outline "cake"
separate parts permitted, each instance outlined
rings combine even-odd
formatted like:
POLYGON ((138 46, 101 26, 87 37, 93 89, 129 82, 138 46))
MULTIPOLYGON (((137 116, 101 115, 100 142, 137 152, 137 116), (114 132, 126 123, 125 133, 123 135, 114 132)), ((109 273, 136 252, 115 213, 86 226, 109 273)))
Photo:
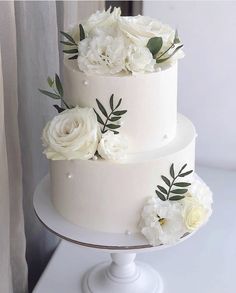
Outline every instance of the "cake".
POLYGON ((64 62, 63 87, 58 74, 53 78, 48 78, 48 85, 52 91, 40 90, 43 94, 62 101, 62 105, 54 105, 59 113, 45 126, 42 136, 45 154, 49 160, 51 187, 51 197, 54 207, 65 219, 74 224, 90 230, 111 233, 142 233, 151 245, 170 244, 179 240, 182 236, 199 228, 207 221, 211 213, 212 194, 209 188, 195 173, 195 147, 196 131, 191 121, 181 114, 177 114, 177 74, 178 60, 184 56, 182 49, 183 45, 178 36, 177 32, 170 27, 148 17, 140 16, 122 18, 120 8, 94 13, 83 23, 75 26, 68 32, 62 32, 65 57, 64 62))

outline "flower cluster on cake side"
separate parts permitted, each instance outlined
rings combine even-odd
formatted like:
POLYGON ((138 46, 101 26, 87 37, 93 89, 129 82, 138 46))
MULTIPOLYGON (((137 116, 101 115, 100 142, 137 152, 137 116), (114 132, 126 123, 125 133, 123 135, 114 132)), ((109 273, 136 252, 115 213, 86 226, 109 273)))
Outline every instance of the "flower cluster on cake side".
POLYGON ((95 109, 87 107, 82 108, 78 106, 72 106, 67 104, 64 99, 64 92, 62 84, 58 75, 56 74, 54 79, 48 77, 48 84, 52 91, 49 91, 40 89, 40 92, 56 100, 60 100, 64 106, 53 105, 59 113, 52 120, 48 122, 43 131, 42 138, 45 149, 44 152, 48 159, 55 160, 73 160, 77 159, 84 160, 92 159, 96 160, 98 156, 106 160, 121 161, 125 158, 128 145, 126 138, 120 134, 118 130, 121 126, 120 120, 127 111, 120 109, 122 99, 121 97, 116 104, 113 93, 110 97, 109 101, 110 111, 106 110, 105 108, 97 98, 96 101, 98 109, 95 109))
POLYGON ((98 11, 81 24, 75 25, 67 32, 61 32, 66 39, 62 42, 65 46, 63 53, 70 55, 69 59, 77 59, 78 68, 83 72, 88 74, 112 75, 121 73, 128 74, 133 74, 160 71, 164 65, 170 65, 184 56, 182 49, 183 45, 179 39, 177 31, 173 30, 169 25, 165 25, 158 21, 149 17, 139 15, 134 17, 122 17, 120 8, 114 8, 112 12, 110 7, 107 11, 98 11))
POLYGON ((169 245, 176 243, 184 236, 189 233, 192 233, 206 223, 212 212, 212 193, 209 188, 200 178, 196 177, 191 181, 182 179, 189 176, 193 172, 192 170, 186 171, 187 163, 176 173, 174 169, 174 164, 171 164, 170 171, 170 177, 161 176, 165 186, 157 185, 156 196, 149 197, 143 208, 141 215, 140 226, 141 233, 146 237, 150 245, 155 246, 162 244, 169 245))

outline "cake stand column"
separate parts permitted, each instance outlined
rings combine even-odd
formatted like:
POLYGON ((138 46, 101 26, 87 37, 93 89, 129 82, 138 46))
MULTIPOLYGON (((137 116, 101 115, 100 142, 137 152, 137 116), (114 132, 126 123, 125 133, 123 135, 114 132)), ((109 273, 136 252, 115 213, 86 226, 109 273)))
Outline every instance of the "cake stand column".
POLYGON ((150 266, 144 263, 137 262, 136 264, 134 261, 136 254, 134 253, 128 253, 123 252, 119 253, 111 253, 112 262, 99 264, 94 267, 85 274, 82 285, 83 293, 129 293, 133 292, 138 293, 163 293, 163 283, 160 276, 157 271, 150 266))

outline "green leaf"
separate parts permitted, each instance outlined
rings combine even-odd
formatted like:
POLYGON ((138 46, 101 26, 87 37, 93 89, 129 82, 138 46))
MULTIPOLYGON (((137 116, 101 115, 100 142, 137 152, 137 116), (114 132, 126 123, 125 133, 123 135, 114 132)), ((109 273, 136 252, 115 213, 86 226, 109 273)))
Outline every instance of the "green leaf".
POLYGON ((59 76, 56 74, 55 73, 55 77, 56 87, 61 97, 63 97, 64 92, 63 89, 59 76))
POLYGON ((173 179, 175 178, 174 165, 172 162, 170 169, 170 174, 173 179))
POLYGON ((161 176, 162 179, 169 187, 171 184, 170 180, 166 177, 165 176, 161 176))
POLYGON ((113 115, 118 116, 125 114, 127 111, 128 110, 119 110, 121 111, 117 111, 113 112, 113 115))
POLYGON ((99 100, 97 98, 96 100, 97 104, 100 110, 103 114, 104 116, 108 118, 108 115, 106 110, 99 100))
POLYGON ((59 32, 67 39, 71 42, 75 44, 76 46, 76 44, 73 38, 68 34, 62 31, 59 32))
POLYGON ((181 169, 180 168, 179 174, 186 168, 187 164, 184 164, 181 169))
POLYGON ((49 87, 52 87, 54 83, 54 79, 53 81, 51 77, 48 77, 47 80, 49 87))
POLYGON ((63 50, 64 53, 69 54, 74 54, 78 53, 78 49, 76 47, 75 49, 63 50))
POLYGON ((187 192, 189 190, 187 189, 175 189, 170 191, 172 192, 170 193, 177 194, 183 194, 187 192))
POLYGON ((193 171, 194 170, 189 170, 191 171, 188 171, 179 175, 179 177, 184 177, 192 173, 193 171))
POLYGON ((181 187, 187 187, 191 185, 191 183, 181 182, 177 182, 179 183, 174 183, 174 186, 181 187))
POLYGON ((52 93, 48 91, 39 89, 39 91, 43 94, 48 96, 54 99, 60 99, 61 97, 59 95, 52 93))
POLYGON ((155 190, 155 191, 157 195, 162 201, 166 201, 166 199, 164 195, 160 192, 157 190, 155 190))
POLYGON ((80 36, 80 41, 83 41, 81 40, 85 39, 85 32, 83 27, 82 24, 79 24, 80 36))
POLYGON ((120 125, 112 124, 107 124, 106 126, 111 129, 117 129, 121 127, 120 125))
POLYGON ((114 134, 119 134, 119 132, 114 130, 110 130, 113 131, 114 134))
POLYGON ((114 94, 112 94, 110 98, 110 102, 109 100, 110 104, 110 107, 113 112, 114 108, 114 94))
POLYGON ((94 108, 94 111, 96 114, 98 122, 102 124, 103 126, 105 124, 100 116, 96 111, 94 108))
POLYGON ((175 49, 168 57, 161 59, 156 59, 156 63, 162 63, 166 61, 172 57, 177 51, 183 47, 183 45, 181 45, 175 49))
POLYGON ((158 189, 163 193, 167 195, 168 194, 167 190, 163 187, 159 185, 157 185, 158 189))
POLYGON ((74 56, 67 58, 70 60, 77 59, 78 57, 78 55, 74 55, 74 56))
POLYGON ((119 120, 120 119, 122 118, 118 116, 116 117, 109 118, 109 122, 110 121, 114 122, 119 120))
POLYGON ((115 109, 117 109, 120 105, 122 101, 122 98, 120 98, 117 105, 115 109))
POLYGON ((178 36, 178 32, 176 28, 175 32, 174 43, 175 44, 177 44, 181 42, 178 36))
POLYGON ((64 41, 60 41, 60 43, 61 43, 68 46, 75 46, 75 44, 73 43, 68 42, 64 41))
POLYGON ((178 196, 173 196, 169 198, 169 200, 174 201, 180 200, 186 197, 184 196, 180 196, 176 195, 178 196))
POLYGON ((149 49, 153 56, 155 56, 160 50, 163 44, 163 41, 161 37, 154 37, 150 39, 149 40, 147 44, 147 48, 149 49))
POLYGON ((63 112, 65 109, 60 107, 61 106, 55 105, 53 105, 56 109, 58 112, 59 113, 63 112))

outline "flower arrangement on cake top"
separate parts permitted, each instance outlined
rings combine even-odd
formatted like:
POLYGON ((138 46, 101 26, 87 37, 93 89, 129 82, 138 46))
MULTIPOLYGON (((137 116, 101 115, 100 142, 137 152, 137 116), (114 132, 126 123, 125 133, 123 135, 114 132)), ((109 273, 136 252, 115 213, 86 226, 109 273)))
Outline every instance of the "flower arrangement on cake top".
POLYGON ((122 17, 120 8, 115 8, 112 12, 110 7, 107 11, 98 11, 92 15, 83 23, 75 26, 67 33, 61 32, 66 40, 61 42, 65 45, 64 53, 69 55, 69 59, 77 59, 79 69, 87 74, 94 74, 107 75, 124 73, 127 74, 133 74, 160 71, 163 65, 169 65, 173 63, 184 56, 182 49, 183 45, 180 41, 177 32, 167 25, 165 25, 158 21, 148 17, 139 15, 135 17, 122 17))

